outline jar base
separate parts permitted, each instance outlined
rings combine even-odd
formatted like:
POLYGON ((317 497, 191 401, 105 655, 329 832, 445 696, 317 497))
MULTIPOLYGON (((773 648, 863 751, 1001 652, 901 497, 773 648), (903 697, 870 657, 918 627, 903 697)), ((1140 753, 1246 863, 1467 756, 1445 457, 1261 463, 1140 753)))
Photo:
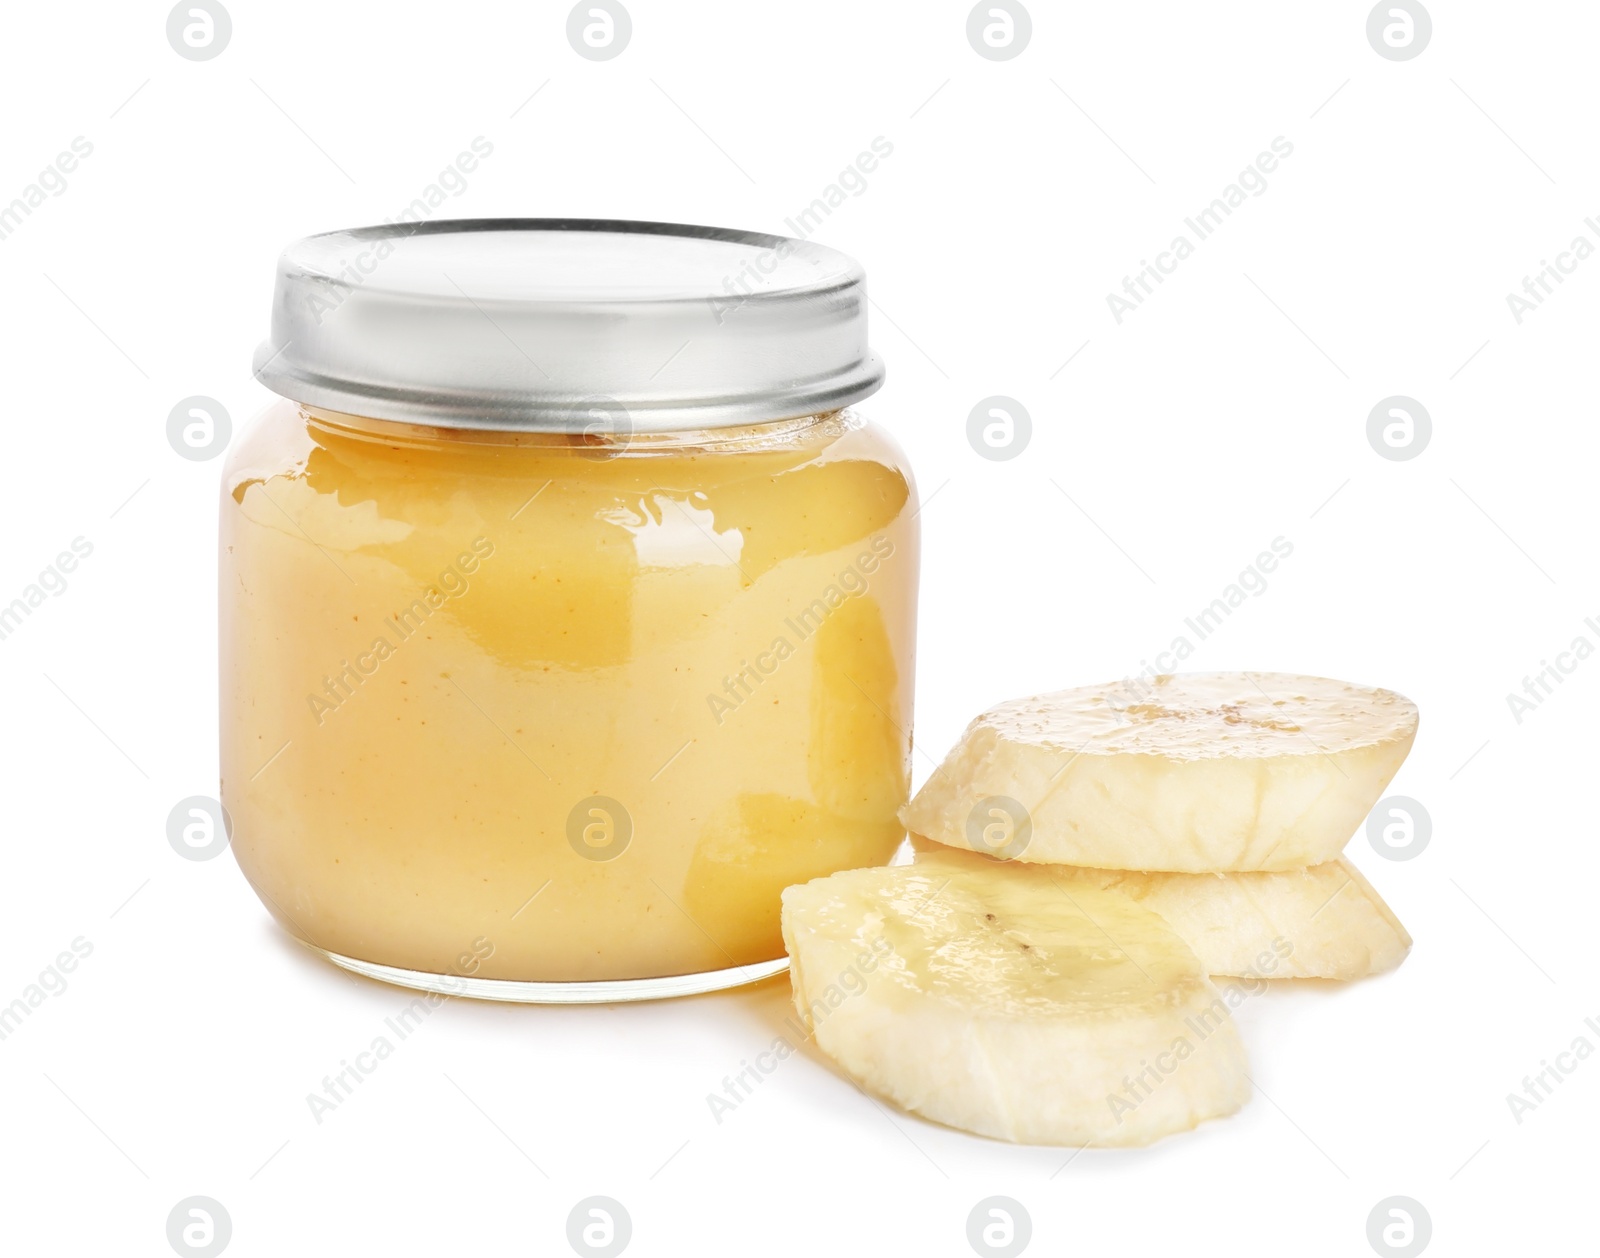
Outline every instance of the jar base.
POLYGON ((533 1004, 582 1004, 642 1001, 708 993, 755 983, 785 972, 789 966, 788 957, 700 973, 629 980, 551 982, 490 979, 409 970, 356 959, 307 944, 310 950, 352 973, 403 987, 483 1000, 533 1004))

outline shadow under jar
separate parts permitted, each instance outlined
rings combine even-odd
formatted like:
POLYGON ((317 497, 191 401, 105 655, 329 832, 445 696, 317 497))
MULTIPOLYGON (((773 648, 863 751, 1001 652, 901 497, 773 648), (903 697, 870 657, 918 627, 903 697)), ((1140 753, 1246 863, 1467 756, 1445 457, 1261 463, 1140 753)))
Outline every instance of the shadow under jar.
POLYGON ((889 859, 904 835, 895 814, 908 792, 918 547, 914 482, 896 445, 847 407, 881 385, 883 367, 867 348, 864 274, 836 251, 779 237, 663 224, 488 219, 363 229, 302 239, 280 258, 271 338, 257 352, 256 377, 285 398, 256 422, 228 458, 221 505, 222 792, 239 866, 279 922, 300 940, 347 968, 410 986, 511 1000, 619 1000, 713 990, 781 971, 780 892, 786 885, 889 859))

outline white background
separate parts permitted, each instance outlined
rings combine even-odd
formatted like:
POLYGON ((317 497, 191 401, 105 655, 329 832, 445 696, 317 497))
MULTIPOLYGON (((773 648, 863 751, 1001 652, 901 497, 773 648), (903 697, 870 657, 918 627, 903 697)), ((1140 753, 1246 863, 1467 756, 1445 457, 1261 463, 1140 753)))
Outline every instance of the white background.
POLYGON ((1367 1212, 1394 1193, 1426 1205, 1438 1253, 1546 1252, 1589 1235, 1600 1061, 1586 1061, 1519 1126, 1504 1099, 1596 1020, 1592 777, 1600 662, 1586 662, 1519 725, 1505 699, 1600 614, 1593 560, 1594 352, 1600 260, 1589 260, 1519 326, 1505 297, 1600 215, 1594 5, 1432 3, 1433 41, 1416 60, 1390 62, 1366 42, 1366 3, 1034 4, 1032 44, 1013 61, 988 62, 967 44, 965 3, 632 4, 633 42, 612 62, 587 62, 567 45, 565 3, 351 4, 231 0, 232 43, 208 63, 175 55, 160 4, 11 5, 4 14, 0 205, 81 134, 94 152, 0 247, 0 337, 7 414, 0 603, 15 597, 78 535, 94 553, 0 648, 6 748, 0 1004, 18 995, 79 935, 94 952, 0 1047, 0 1220, 6 1252, 165 1255, 168 1210, 194 1193, 225 1204, 236 1254, 564 1253, 567 1211, 590 1193, 618 1198, 633 1217, 632 1253, 967 1253, 966 1216, 980 1197, 1007 1194, 1033 1217, 1033 1251, 1365 1254, 1367 1212), (678 220, 779 231, 879 135, 894 153, 815 235, 865 262, 889 385, 865 407, 908 449, 927 505, 916 733, 918 783, 976 711, 1008 696, 1134 674, 1278 535, 1294 555, 1185 665, 1285 669, 1395 687, 1421 705, 1421 733, 1392 790, 1423 801, 1434 837, 1417 860, 1388 862, 1357 835, 1350 849, 1417 939, 1399 972, 1344 988, 1277 988, 1239 1013, 1259 1090, 1239 1116, 1135 1152, 1015 1148, 936 1127, 868 1101, 807 1050, 718 1126, 704 1098, 778 1033, 787 984, 650 1006, 558 1009, 450 1002, 319 1126, 305 1102, 409 997, 321 965, 276 930, 229 858, 188 863, 167 845, 165 818, 181 797, 216 794, 215 462, 184 462, 166 444, 167 411, 192 393, 219 398, 241 428, 271 397, 250 378, 277 252, 291 237, 394 216, 476 135, 495 149, 441 216, 568 215, 678 220), (1120 327, 1105 299, 1279 135, 1294 155, 1120 327), (980 459, 964 434, 969 409, 991 393, 1018 398, 1033 416, 1032 443, 1007 463, 980 459), (1380 459, 1365 437, 1368 410, 1391 394, 1412 395, 1432 413, 1432 442, 1411 462, 1380 459))

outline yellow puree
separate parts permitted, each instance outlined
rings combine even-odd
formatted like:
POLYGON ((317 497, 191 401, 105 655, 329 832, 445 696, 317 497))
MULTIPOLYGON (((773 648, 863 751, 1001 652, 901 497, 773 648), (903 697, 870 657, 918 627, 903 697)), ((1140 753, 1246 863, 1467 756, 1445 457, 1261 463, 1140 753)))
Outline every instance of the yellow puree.
POLYGON ((282 925, 314 945, 349 957, 421 971, 547 982, 641 978, 725 968, 781 956, 780 889, 844 868, 883 863, 903 835, 894 813, 907 797, 917 543, 909 470, 884 435, 846 414, 690 438, 641 437, 622 450, 566 436, 450 432, 309 413, 284 402, 258 421, 230 458, 221 509, 222 788, 239 865, 282 925))

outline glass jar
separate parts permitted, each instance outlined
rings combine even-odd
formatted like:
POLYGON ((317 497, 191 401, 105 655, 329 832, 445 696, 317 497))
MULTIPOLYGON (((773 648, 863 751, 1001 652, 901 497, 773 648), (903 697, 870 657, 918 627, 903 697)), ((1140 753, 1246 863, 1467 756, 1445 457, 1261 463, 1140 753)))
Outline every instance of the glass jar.
POLYGON ((867 349, 861 269, 836 252, 783 238, 654 224, 521 220, 366 229, 301 240, 280 259, 272 338, 257 352, 257 377, 283 396, 234 448, 222 492, 220 593, 223 796, 239 865, 277 920, 300 940, 347 968, 416 987, 517 1000, 611 1000, 709 990, 781 971, 780 890, 796 882, 889 859, 904 835, 896 816, 908 786, 918 543, 914 482, 894 443, 847 407, 879 386, 883 369, 867 349))

